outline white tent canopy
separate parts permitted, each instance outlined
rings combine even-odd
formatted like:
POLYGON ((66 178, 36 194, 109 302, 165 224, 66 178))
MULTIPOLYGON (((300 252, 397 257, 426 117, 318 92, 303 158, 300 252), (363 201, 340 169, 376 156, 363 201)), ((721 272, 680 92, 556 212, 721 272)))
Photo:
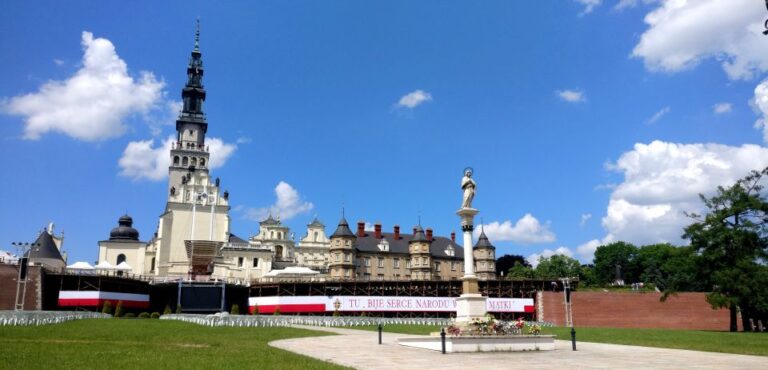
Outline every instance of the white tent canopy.
POLYGON ((86 262, 82 261, 79 261, 67 266, 68 269, 83 270, 93 270, 94 268, 93 266, 86 262))
POLYGON ((319 274, 319 271, 314 271, 309 268, 305 267, 291 267, 287 267, 284 269, 276 269, 272 270, 264 276, 271 276, 292 275, 315 275, 319 274))
POLYGON ((116 268, 106 260, 99 263, 95 266, 96 269, 105 270, 112 270, 116 268))
POLYGON ((129 265, 124 261, 123 261, 115 267, 116 270, 120 270, 127 271, 132 270, 132 267, 129 265))

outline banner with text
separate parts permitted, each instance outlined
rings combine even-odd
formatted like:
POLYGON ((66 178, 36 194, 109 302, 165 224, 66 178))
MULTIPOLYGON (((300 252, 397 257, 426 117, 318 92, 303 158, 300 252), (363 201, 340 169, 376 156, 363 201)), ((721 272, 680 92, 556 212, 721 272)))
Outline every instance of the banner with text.
MULTIPOLYGON (((296 313, 329 312, 337 311, 344 312, 456 312, 456 298, 448 297, 358 296, 272 296, 270 297, 250 297, 249 301, 250 311, 258 309, 259 313, 272 313, 277 309, 283 313, 296 313)), ((534 301, 530 298, 487 298, 487 312, 510 313, 534 312, 534 301)))

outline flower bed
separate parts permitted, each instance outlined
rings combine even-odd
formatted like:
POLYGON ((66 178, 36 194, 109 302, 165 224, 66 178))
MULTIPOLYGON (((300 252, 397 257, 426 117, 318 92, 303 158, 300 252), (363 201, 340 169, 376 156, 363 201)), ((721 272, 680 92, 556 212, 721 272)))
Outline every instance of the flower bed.
POLYGON ((453 322, 445 328, 446 334, 456 337, 459 336, 503 336, 526 335, 540 335, 542 326, 553 326, 549 323, 526 321, 521 318, 514 321, 508 321, 496 320, 492 314, 486 314, 484 318, 475 318, 467 325, 462 327, 453 322))

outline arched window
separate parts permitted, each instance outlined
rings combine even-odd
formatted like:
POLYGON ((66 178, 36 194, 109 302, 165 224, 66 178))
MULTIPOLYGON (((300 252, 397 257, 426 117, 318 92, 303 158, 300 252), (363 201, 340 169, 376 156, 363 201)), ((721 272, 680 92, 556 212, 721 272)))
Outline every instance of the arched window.
POLYGON ((276 232, 272 231, 270 233, 270 238, 273 239, 275 238, 275 233, 276 232))
POLYGON ((186 157, 183 157, 182 162, 182 166, 187 166, 189 162, 188 157, 184 156, 186 157))
POLYGON ((278 238, 281 239, 283 239, 283 233, 281 232, 278 233, 278 238))
POLYGON ((151 260, 151 267, 150 271, 154 271, 155 269, 155 258, 154 256, 151 260))
POLYGON ((275 246, 275 256, 278 258, 282 257, 283 253, 283 247, 279 245, 275 246))
POLYGON ((318 239, 318 234, 320 234, 316 231, 315 230, 314 235, 313 241, 315 241, 315 243, 318 239))
POLYGON ((119 254, 117 257, 116 264, 118 264, 118 265, 126 260, 126 256, 123 254, 119 254))
POLYGON ((179 165, 180 160, 179 156, 174 156, 173 164, 175 165, 179 165))
POLYGON ((197 166, 197 158, 193 157, 192 159, 191 157, 191 165, 193 166, 197 166))
POLYGON ((202 158, 200 160, 200 167, 205 167, 205 160, 206 159, 202 158))

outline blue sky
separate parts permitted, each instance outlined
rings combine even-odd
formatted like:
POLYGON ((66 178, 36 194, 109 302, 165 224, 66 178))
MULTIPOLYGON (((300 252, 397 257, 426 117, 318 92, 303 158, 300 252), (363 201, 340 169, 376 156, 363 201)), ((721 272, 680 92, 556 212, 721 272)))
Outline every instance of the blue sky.
POLYGON ((408 229, 419 220, 442 236, 459 229, 460 180, 463 167, 474 166, 478 189, 475 204, 498 251, 532 257, 562 252, 588 263, 596 245, 619 239, 641 244, 664 241, 680 244, 681 228, 690 222, 681 212, 699 210, 698 195, 768 165, 765 128, 768 99, 766 38, 759 34, 767 13, 759 0, 652 1, 546 1, 387 1, 161 2, 49 2, 7 1, 0 3, 0 139, 0 158, 6 190, 0 194, 0 249, 12 250, 11 241, 31 241, 49 221, 64 229, 70 260, 95 261, 98 241, 106 238, 122 213, 130 213, 143 240, 150 238, 164 209, 166 184, 163 143, 174 131, 173 111, 180 96, 197 16, 201 21, 201 42, 208 95, 205 108, 219 166, 213 172, 231 194, 232 232, 244 238, 256 232, 258 218, 273 209, 300 235, 316 214, 332 232, 344 204, 349 221, 381 222, 388 231, 396 223, 408 229))

